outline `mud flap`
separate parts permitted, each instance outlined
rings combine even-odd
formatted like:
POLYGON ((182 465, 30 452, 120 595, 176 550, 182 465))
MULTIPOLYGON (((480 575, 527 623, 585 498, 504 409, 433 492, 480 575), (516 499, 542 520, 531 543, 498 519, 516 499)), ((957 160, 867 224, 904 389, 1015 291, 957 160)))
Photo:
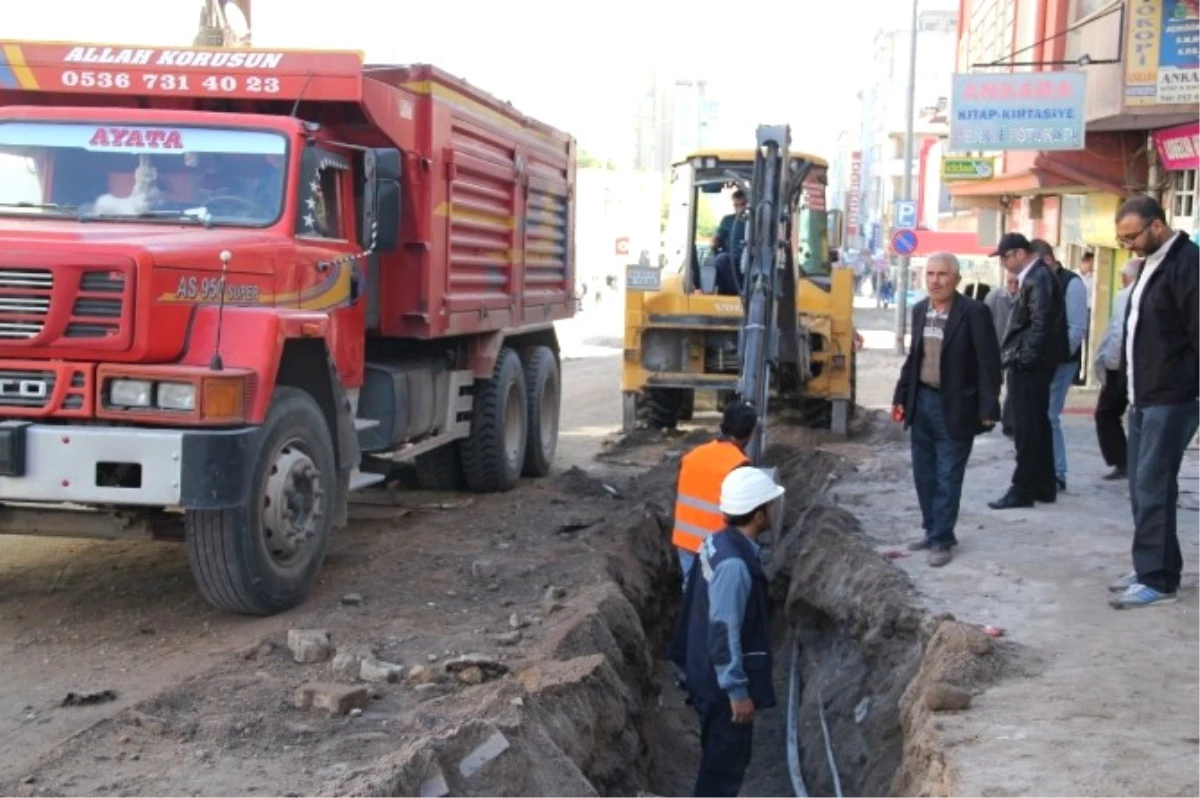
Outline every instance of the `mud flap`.
POLYGON ((337 412, 335 436, 338 465, 338 492, 333 511, 333 524, 335 528, 345 527, 348 522, 348 497, 351 474, 360 462, 362 457, 354 424, 354 412, 353 407, 337 373, 336 368, 326 348, 325 356, 328 375, 335 408, 337 412))

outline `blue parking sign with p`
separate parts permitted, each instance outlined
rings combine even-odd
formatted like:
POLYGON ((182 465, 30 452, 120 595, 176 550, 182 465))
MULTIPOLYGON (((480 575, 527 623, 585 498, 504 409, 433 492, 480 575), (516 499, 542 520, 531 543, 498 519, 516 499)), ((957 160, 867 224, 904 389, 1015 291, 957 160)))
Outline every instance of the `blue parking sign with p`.
POLYGON ((896 201, 894 212, 894 229, 903 230, 912 230, 917 228, 917 216, 916 201, 904 200, 902 201, 896 201))

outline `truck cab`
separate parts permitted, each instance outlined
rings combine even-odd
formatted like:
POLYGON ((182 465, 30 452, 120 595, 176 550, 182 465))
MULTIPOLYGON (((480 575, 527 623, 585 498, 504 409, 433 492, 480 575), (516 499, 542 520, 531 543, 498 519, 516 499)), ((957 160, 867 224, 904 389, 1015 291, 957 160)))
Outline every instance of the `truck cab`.
POLYGON ((178 50, 7 42, 0 50, 0 353, 0 531, 64 536, 173 538, 185 541, 198 585, 212 604, 237 612, 267 614, 299 604, 310 589, 334 528, 345 522, 348 492, 383 481, 401 463, 416 463, 422 486, 495 491, 549 471, 558 434, 558 354, 552 321, 572 314, 574 141, 432 67, 364 67, 360 53, 178 50))

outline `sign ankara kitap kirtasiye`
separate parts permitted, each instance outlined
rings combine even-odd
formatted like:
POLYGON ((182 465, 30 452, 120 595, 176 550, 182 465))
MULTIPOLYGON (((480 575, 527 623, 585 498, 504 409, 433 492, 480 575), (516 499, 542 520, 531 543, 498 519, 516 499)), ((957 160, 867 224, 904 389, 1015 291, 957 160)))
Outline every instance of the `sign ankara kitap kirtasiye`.
POLYGON ((1081 150, 1085 148, 1085 112, 1087 76, 1083 71, 1000 74, 957 74, 953 76, 949 152, 1011 150, 1081 150))

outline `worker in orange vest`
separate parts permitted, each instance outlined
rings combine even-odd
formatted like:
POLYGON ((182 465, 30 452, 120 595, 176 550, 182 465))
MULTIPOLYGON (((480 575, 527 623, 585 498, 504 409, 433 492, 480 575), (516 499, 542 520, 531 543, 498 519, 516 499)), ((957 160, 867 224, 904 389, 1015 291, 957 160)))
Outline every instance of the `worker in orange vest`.
POLYGON ((677 550, 684 583, 705 538, 722 530, 727 525, 719 507, 721 485, 727 475, 734 469, 751 464, 744 451, 759 421, 758 413, 751 403, 738 400, 726 407, 721 427, 722 437, 696 447, 682 458, 677 490, 672 541, 677 550))

